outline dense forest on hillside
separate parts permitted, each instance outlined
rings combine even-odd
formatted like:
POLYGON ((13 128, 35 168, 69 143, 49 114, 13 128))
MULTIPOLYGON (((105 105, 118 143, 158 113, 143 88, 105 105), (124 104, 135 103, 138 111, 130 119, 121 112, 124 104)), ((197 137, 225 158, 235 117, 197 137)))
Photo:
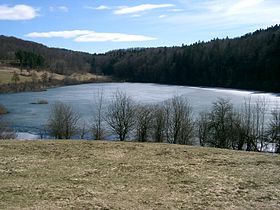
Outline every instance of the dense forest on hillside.
POLYGON ((33 62, 30 62, 30 59, 27 59, 24 67, 35 68, 33 67, 50 70, 55 73, 64 74, 70 74, 74 72, 87 72, 91 71, 91 63, 93 59, 92 55, 88 53, 73 51, 64 49, 54 48, 50 48, 40 44, 34 42, 26 41, 13 37, 0 36, 0 60, 5 61, 9 61, 13 62, 16 60, 20 61, 20 54, 29 55, 24 58, 36 57, 42 60, 44 65, 33 65, 33 62))
POLYGON ((10 60, 17 59, 16 54, 19 50, 30 52, 40 57, 44 61, 42 65, 37 65, 37 68, 44 68, 56 73, 67 74, 75 72, 89 72, 114 76, 116 78, 127 81, 140 82, 148 82, 172 84, 203 86, 214 86, 280 92, 280 26, 276 25, 263 30, 258 30, 253 33, 249 33, 241 37, 231 39, 227 38, 221 39, 214 39, 208 42, 199 42, 189 45, 178 47, 138 48, 111 51, 104 54, 92 54, 72 51, 63 49, 49 48, 43 45, 10 37, 0 36, 0 60, 10 60))
POLYGON ((280 26, 276 25, 265 30, 259 30, 253 33, 250 33, 238 38, 231 39, 227 38, 223 39, 214 39, 208 42, 200 42, 187 46, 166 48, 168 47, 138 49, 118 50, 109 52, 104 55, 98 55, 95 59, 95 64, 93 69, 106 74, 110 74, 129 81, 165 83, 170 84, 206 86, 215 86, 247 89, 262 90, 280 92, 280 26))

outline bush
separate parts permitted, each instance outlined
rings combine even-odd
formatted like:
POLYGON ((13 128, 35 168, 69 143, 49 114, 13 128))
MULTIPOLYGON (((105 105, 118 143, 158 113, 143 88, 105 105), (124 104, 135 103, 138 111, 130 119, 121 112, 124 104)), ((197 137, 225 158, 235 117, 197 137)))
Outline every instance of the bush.
POLYGON ((15 132, 11 129, 10 128, 7 122, 3 121, 1 117, 0 118, 0 139, 14 139, 16 136, 15 132))
POLYGON ((72 107, 63 103, 59 102, 56 102, 51 108, 51 112, 48 121, 47 127, 51 135, 58 139, 69 139, 74 135, 76 134, 79 129, 77 125, 78 122, 80 118, 77 112, 74 111, 72 107))
POLYGON ((0 105, 0 115, 7 114, 8 113, 5 107, 1 104, 0 105))
POLYGON ((38 100, 37 102, 33 102, 30 104, 48 104, 48 101, 46 100, 38 100))
POLYGON ((122 141, 126 140, 127 136, 133 129, 135 121, 135 105, 132 99, 125 94, 120 92, 116 92, 114 96, 114 98, 112 102, 108 107, 105 121, 106 121, 108 125, 115 134, 118 135, 120 141, 122 141))
POLYGON ((180 96, 176 96, 166 102, 164 105, 166 120, 166 126, 165 130, 166 134, 166 138, 169 143, 176 144, 192 144, 194 126, 192 118, 192 109, 190 105, 186 99, 184 97, 180 96))
POLYGON ((275 143, 275 151, 276 153, 280 153, 280 111, 279 107, 275 107, 277 108, 273 109, 271 114, 272 116, 269 124, 268 133, 270 137, 272 143, 275 143))
POLYGON ((148 105, 139 105, 136 110, 135 117, 136 115, 136 128, 137 140, 141 142, 147 142, 151 132, 151 131, 153 119, 153 107, 148 105))

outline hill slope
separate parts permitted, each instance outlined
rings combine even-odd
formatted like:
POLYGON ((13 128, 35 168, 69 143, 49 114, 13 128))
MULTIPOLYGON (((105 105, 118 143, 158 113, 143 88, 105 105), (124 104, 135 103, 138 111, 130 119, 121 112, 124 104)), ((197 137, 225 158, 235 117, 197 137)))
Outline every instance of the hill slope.
POLYGON ((34 53, 40 55, 44 58, 44 68, 56 73, 63 74, 69 74, 75 72, 89 72, 91 69, 92 55, 88 53, 74 51, 70 50, 55 48, 50 48, 44 45, 35 42, 27 41, 13 37, 9 37, 1 35, 0 38, 0 60, 12 60, 16 59, 15 57, 15 53, 20 50, 34 53))
POLYGON ((227 38, 223 39, 214 39, 208 42, 200 42, 187 46, 166 48, 168 47, 140 49, 118 50, 106 53, 105 55, 96 56, 94 68, 108 74, 112 74, 117 77, 131 81, 144 82, 152 82, 183 85, 225 87, 269 91, 280 92, 280 26, 276 25, 265 30, 260 30, 232 39, 227 38))
POLYGON ((280 156, 275 155, 232 151, 164 144, 151 144, 87 141, 0 141, 0 206, 4 209, 71 209, 203 209, 279 209, 280 203, 280 176, 279 172, 280 156))
MULTIPOLYGON (((191 45, 176 47, 140 48, 110 51, 104 54, 91 54, 62 49, 53 48, 49 48, 41 44, 22 40, 12 37, 0 36, 0 60, 11 60, 15 59, 15 53, 19 50, 24 50, 29 57, 37 58, 37 63, 41 65, 41 57, 44 61, 44 67, 53 72, 61 74, 70 74, 74 72, 91 72, 97 74, 103 74, 113 76, 122 80, 137 82, 150 82, 183 85, 224 87, 257 90, 276 92, 280 92, 280 26, 276 25, 263 30, 263 29, 235 38, 214 39, 208 42, 198 42, 191 45)), ((34 59, 30 59, 31 65, 34 59)))

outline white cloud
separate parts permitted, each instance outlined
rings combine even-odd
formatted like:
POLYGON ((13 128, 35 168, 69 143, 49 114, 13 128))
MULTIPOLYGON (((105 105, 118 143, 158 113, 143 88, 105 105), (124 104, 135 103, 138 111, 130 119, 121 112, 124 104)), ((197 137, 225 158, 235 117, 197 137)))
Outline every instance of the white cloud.
POLYGON ((160 15, 159 18, 163 18, 167 17, 167 15, 160 15))
POLYGON ((60 31, 42 32, 33 32, 26 35, 27 37, 36 38, 66 38, 64 39, 71 38, 75 38, 75 37, 91 33, 91 31, 85 30, 73 30, 71 31, 60 31))
POLYGON ((185 12, 180 13, 176 13, 170 14, 168 18, 165 18, 165 20, 176 25, 181 24, 187 24, 191 26, 207 28, 227 28, 247 26, 254 26, 252 25, 259 26, 271 25, 279 23, 280 18, 280 4, 275 0, 230 0, 226 1, 222 0, 217 0, 201 1, 199 2, 190 0, 187 4, 185 1, 178 0, 186 7, 185 12))
POLYGON ((141 17, 143 15, 139 14, 134 14, 130 16, 133 18, 141 17))
POLYGON ((14 6, 0 5, 0 20, 29 20, 34 18, 39 15, 37 13, 38 10, 30 6, 26 5, 16 5, 14 6))
POLYGON ((115 42, 132 42, 147 41, 156 40, 156 38, 152 37, 145 36, 139 35, 134 35, 119 33, 100 33, 92 32, 89 34, 80 36, 76 38, 75 37, 75 41, 80 42, 104 42, 108 41, 115 42))
POLYGON ((167 10, 170 12, 181 12, 185 10, 181 9, 180 9, 176 8, 178 9, 173 9, 167 10))
POLYGON ((245 0, 247 1, 241 0, 234 4, 227 10, 227 14, 230 15, 238 14, 239 12, 249 9, 249 10, 253 8, 253 9, 259 6, 264 0, 245 0))
POLYGON ((171 7, 176 6, 172 4, 143 4, 141 5, 130 7, 125 6, 121 7, 114 11, 114 14, 119 15, 131 14, 136 13, 142 12, 155 9, 171 7))
POLYGON ((41 32, 33 32, 26 35, 27 37, 36 38, 63 38, 67 39, 68 38, 72 38, 77 42, 109 42, 107 41, 116 42, 132 42, 147 41, 156 40, 156 38, 147 36, 139 35, 134 35, 122 33, 100 33, 92 31, 86 30, 74 30, 70 31, 61 31, 41 32))
POLYGON ((57 12, 55 11, 68 12, 69 10, 69 8, 65 6, 60 6, 56 7, 50 6, 49 9, 50 12, 57 12))
POLYGON ((104 5, 101 5, 95 8, 97 10, 105 10, 109 9, 109 7, 104 5))
POLYGON ((105 5, 101 5, 97 7, 90 6, 86 6, 82 7, 85 9, 98 10, 108 10, 111 8, 105 5))
POLYGON ((60 11, 67 12, 69 11, 68 7, 64 6, 59 6, 58 8, 60 11))

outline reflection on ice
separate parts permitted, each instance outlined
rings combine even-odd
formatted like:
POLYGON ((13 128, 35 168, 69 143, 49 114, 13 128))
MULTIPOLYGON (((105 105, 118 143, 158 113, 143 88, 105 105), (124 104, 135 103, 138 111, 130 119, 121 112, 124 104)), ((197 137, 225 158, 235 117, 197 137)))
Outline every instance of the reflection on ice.
POLYGON ((21 140, 29 140, 40 139, 40 136, 38 135, 33 134, 25 132, 17 132, 16 135, 17 135, 16 139, 21 140))

